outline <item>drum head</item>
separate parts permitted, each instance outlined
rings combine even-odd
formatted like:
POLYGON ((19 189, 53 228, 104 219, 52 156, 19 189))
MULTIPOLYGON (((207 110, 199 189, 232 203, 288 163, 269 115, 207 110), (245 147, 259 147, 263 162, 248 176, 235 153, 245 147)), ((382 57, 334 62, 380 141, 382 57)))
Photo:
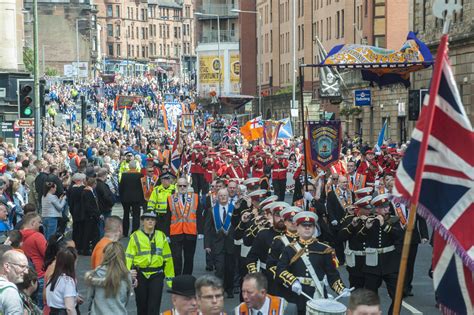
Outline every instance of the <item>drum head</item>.
POLYGON ((324 313, 345 314, 345 313, 347 309, 345 305, 337 301, 332 300, 328 299, 314 299, 316 300, 311 300, 307 302, 307 306, 311 309, 324 313))

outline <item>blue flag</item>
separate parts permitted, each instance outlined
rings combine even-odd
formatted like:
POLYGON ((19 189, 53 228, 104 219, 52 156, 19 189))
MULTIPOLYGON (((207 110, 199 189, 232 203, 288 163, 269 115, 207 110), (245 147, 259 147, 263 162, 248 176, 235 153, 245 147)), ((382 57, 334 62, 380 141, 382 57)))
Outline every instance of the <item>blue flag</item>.
POLYGON ((381 151, 381 147, 383 144, 385 132, 387 125, 387 119, 386 119, 379 134, 377 143, 375 147, 376 151, 379 152, 381 151))
POLYGON ((283 124, 281 126, 278 134, 278 138, 282 139, 286 139, 293 138, 293 132, 290 118, 287 118, 280 120, 283 124))

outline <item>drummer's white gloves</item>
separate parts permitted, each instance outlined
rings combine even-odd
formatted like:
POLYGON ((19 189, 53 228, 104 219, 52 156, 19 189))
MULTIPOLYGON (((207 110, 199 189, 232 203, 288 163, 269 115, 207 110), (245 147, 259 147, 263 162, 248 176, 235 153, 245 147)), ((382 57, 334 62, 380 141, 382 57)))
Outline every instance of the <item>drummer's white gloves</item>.
POLYGON ((297 295, 301 295, 302 291, 302 286, 300 282, 299 281, 295 281, 292 286, 291 288, 293 292, 297 294, 297 295))
POLYGON ((335 226, 339 223, 338 222, 337 220, 333 220, 332 222, 331 220, 331 224, 334 226, 335 226))
POLYGON ((311 193, 309 192, 305 192, 304 195, 304 199, 309 202, 313 200, 313 197, 311 193))
POLYGON ((348 288, 344 288, 342 292, 343 296, 345 297, 349 297, 351 294, 351 290, 348 288))

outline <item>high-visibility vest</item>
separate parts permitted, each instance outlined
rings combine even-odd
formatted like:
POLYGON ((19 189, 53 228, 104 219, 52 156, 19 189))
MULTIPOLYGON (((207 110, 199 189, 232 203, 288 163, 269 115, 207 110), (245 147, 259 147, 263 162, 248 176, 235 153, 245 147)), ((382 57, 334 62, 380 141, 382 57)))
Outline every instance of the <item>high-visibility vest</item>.
POLYGON ((186 234, 191 235, 197 235, 197 227, 196 223, 198 202, 198 195, 194 193, 187 193, 185 196, 185 203, 182 202, 181 197, 178 193, 176 193, 168 197, 168 202, 170 206, 171 215, 170 234, 171 236, 176 235, 186 234))
POLYGON ((175 185, 171 184, 168 188, 164 188, 163 185, 156 186, 153 190, 149 198, 147 205, 147 211, 154 211, 160 214, 165 214, 167 210, 168 197, 174 193, 175 189, 175 185))
POLYGON ((126 257, 126 264, 128 269, 136 269, 143 274, 144 277, 148 278, 154 274, 159 273, 164 273, 168 286, 171 287, 171 282, 174 275, 174 267, 170 247, 165 235, 161 230, 156 230, 150 239, 142 230, 136 230, 131 236, 125 253, 126 257))
MULTIPOLYGON (((280 311, 284 311, 285 307, 286 301, 280 297, 267 294, 267 297, 271 298, 270 299, 270 305, 268 315, 279 315, 284 314, 280 311), (283 308, 282 306, 283 303, 283 308)), ((251 311, 249 309, 247 304, 245 303, 241 303, 238 307, 238 313, 236 312, 237 314, 242 315, 251 315, 251 311)), ((266 315, 268 314, 264 314, 262 315, 266 315)))

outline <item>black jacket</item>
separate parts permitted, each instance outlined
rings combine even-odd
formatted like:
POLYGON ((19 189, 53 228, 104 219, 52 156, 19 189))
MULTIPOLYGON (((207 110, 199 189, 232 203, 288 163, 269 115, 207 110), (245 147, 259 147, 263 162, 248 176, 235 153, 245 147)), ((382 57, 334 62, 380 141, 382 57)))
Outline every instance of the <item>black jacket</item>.
POLYGON ((112 211, 112 208, 114 204, 113 194, 109 187, 106 183, 99 179, 97 179, 97 184, 95 190, 97 195, 99 207, 101 213, 106 213, 112 211))
POLYGON ((141 203, 145 202, 144 198, 143 189, 141 184, 141 180, 142 174, 138 172, 124 172, 122 175, 121 180, 119 184, 119 193, 121 202, 126 203, 141 203))
POLYGON ((52 182, 57 186, 55 195, 59 198, 64 192, 64 188, 62 182, 59 178, 59 177, 53 174, 49 174, 44 172, 40 172, 35 179, 35 188, 38 194, 38 196, 43 196, 43 190, 45 181, 46 182, 52 182))
POLYGON ((82 221, 86 218, 82 209, 82 193, 84 189, 84 185, 78 186, 71 185, 69 189, 67 191, 67 200, 69 207, 71 215, 74 221, 82 221))
POLYGON ((97 196, 95 192, 87 189, 83 189, 81 199, 81 208, 84 215, 86 219, 91 219, 98 220, 101 214, 99 208, 97 196))

